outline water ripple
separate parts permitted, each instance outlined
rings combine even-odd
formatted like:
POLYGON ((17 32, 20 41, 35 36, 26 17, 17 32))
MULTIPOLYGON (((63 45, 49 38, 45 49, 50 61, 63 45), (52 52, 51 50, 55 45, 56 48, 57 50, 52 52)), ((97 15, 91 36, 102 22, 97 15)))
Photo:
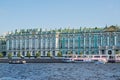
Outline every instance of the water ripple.
POLYGON ((8 64, 0 63, 0 80, 120 80, 120 67, 119 69, 120 64, 108 64, 102 65, 104 64, 96 65, 92 63, 86 63, 88 64, 82 63, 37 63, 31 64, 33 63, 29 64, 8 64))

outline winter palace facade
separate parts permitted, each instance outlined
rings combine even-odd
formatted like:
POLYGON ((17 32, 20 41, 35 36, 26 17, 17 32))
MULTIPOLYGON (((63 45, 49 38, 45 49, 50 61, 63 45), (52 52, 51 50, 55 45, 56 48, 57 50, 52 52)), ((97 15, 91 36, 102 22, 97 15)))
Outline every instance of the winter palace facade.
POLYGON ((57 56, 58 52, 61 52, 63 56, 66 56, 71 53, 72 54, 78 55, 82 54, 86 55, 91 54, 98 54, 113 55, 118 52, 120 51, 120 32, 118 28, 114 26, 109 26, 111 27, 103 28, 89 28, 71 29, 61 29, 55 30, 43 31, 40 29, 30 29, 17 31, 17 30, 13 32, 7 34, 5 38, 6 40, 6 54, 11 53, 12 53, 13 56, 18 56, 16 55, 20 52, 23 56, 26 56, 27 52, 30 52, 33 57, 36 53, 36 52, 40 52, 41 54, 41 56, 47 56, 47 53, 50 52, 52 56, 57 56))

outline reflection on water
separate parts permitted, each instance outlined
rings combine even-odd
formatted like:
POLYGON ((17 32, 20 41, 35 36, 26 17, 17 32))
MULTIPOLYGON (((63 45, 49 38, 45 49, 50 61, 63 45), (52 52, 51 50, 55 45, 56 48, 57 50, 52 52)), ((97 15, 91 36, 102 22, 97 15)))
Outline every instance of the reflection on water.
POLYGON ((97 65, 93 63, 39 63, 23 64, 7 64, 1 63, 0 66, 0 80, 120 80, 120 64, 109 64, 111 63, 107 64, 99 64, 97 65))

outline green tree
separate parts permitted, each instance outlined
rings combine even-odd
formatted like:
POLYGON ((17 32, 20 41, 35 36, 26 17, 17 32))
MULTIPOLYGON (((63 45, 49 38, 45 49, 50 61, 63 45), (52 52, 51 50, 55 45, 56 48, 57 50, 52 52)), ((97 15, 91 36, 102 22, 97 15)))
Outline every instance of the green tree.
POLYGON ((2 55, 4 54, 0 53, 0 58, 4 56, 2 55))
POLYGON ((47 57, 51 57, 51 55, 50 50, 47 54, 47 57))
POLYGON ((83 52, 80 52, 80 56, 84 55, 83 54, 83 52))
POLYGON ((12 59, 12 53, 8 53, 8 59, 12 59))
POLYGON ((27 58, 28 56, 30 60, 31 55, 29 51, 27 53, 27 58))
POLYGON ((37 58, 41 56, 41 55, 40 51, 36 53, 35 58, 37 58))
POLYGON ((68 51, 68 57, 69 57, 73 56, 72 51, 68 51))
POLYGON ((62 57, 62 53, 59 51, 57 54, 58 57, 62 57))
POLYGON ((117 50, 116 53, 116 55, 120 55, 120 51, 117 50))
POLYGON ((20 51, 17 55, 17 57, 21 57, 21 54, 20 51))

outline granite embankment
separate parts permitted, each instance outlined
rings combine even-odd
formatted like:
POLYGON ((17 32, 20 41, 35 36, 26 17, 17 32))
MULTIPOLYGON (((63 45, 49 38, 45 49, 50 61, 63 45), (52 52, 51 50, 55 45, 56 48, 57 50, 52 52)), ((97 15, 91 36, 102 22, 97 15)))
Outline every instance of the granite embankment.
POLYGON ((61 59, 0 59, 0 63, 9 63, 9 61, 14 61, 12 60, 16 61, 21 60, 25 60, 27 64, 28 63, 63 63, 63 60, 61 59))

